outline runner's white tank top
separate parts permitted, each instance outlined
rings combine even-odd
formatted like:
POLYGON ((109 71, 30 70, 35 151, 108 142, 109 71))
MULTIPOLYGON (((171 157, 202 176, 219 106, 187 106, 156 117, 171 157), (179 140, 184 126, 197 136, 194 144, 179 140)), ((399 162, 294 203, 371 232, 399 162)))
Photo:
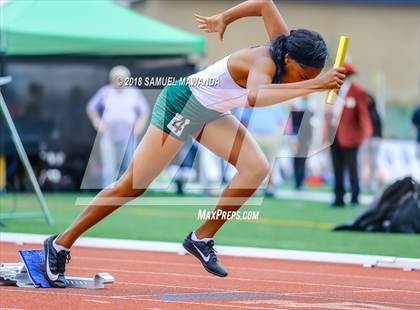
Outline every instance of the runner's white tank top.
POLYGON ((230 54, 205 69, 188 77, 190 81, 189 86, 195 98, 206 108, 220 112, 227 112, 234 108, 243 107, 247 104, 247 100, 248 90, 240 86, 234 81, 229 72, 227 63, 230 56, 230 54))

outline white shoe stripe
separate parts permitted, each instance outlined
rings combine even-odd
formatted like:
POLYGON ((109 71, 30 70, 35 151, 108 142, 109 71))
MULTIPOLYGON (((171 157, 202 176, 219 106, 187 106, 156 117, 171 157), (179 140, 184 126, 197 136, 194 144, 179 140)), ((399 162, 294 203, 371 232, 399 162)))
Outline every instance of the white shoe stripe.
POLYGON ((46 262, 46 271, 48 278, 52 281, 56 281, 58 279, 59 275, 56 275, 51 272, 49 265, 49 252, 47 249, 46 262))
POLYGON ((204 254, 196 247, 194 243, 193 244, 193 245, 205 262, 208 262, 210 259, 210 255, 204 256, 204 254))

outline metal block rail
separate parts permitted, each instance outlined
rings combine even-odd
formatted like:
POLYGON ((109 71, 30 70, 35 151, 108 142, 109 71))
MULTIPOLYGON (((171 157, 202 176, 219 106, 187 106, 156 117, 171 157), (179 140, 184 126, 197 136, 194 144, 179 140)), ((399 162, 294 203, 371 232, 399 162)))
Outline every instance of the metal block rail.
MULTIPOLYGON (((35 273, 43 275, 43 268, 39 267, 44 265, 42 264, 34 264, 32 263, 28 266, 21 262, 16 263, 0 263, 0 285, 16 286, 21 287, 50 287, 47 281, 43 278, 40 280, 34 277, 35 273), (27 272, 29 268, 31 272, 27 272)), ((68 283, 69 288, 98 289, 105 288, 105 284, 110 284, 114 282, 113 276, 106 272, 102 272, 97 274, 92 278, 68 276, 65 277, 68 283)))
POLYGON ((0 285, 15 285, 19 287, 33 287, 35 286, 31 280, 28 274, 24 264, 20 262, 16 263, 4 263, 0 264, 0 285))

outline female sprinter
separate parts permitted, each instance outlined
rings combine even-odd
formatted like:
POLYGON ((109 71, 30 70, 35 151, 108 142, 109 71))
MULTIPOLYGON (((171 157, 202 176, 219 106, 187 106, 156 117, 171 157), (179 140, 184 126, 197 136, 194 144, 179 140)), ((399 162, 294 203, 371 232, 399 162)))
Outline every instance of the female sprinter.
MULTIPOLYGON (((46 277, 53 287, 66 287, 66 281, 64 276, 65 266, 69 259, 69 249, 80 235, 127 202, 143 194, 151 183, 173 158, 184 142, 190 136, 220 157, 236 167, 237 173, 222 193, 215 210, 230 212, 238 210, 254 192, 269 173, 270 168, 267 160, 253 138, 234 116, 229 113, 230 109, 237 107, 259 107, 271 105, 315 92, 340 88, 345 77, 343 69, 332 69, 318 77, 325 64, 327 49, 325 42, 318 33, 301 29, 290 31, 273 2, 266 0, 251 0, 242 3, 220 14, 210 17, 195 15, 200 28, 207 32, 217 32, 222 40, 226 26, 238 19, 248 16, 262 16, 271 44, 242 49, 226 57, 191 77, 195 80, 218 79, 217 86, 198 85, 191 86, 180 83, 165 87, 154 106, 151 124, 137 148, 128 169, 119 180, 101 191, 75 221, 61 234, 49 237, 44 243, 46 259, 46 277)), ((226 220, 226 216, 204 221, 200 227, 185 238, 183 245, 187 251, 199 259, 206 270, 214 275, 225 277, 228 271, 219 263, 215 254, 213 237, 226 220)))

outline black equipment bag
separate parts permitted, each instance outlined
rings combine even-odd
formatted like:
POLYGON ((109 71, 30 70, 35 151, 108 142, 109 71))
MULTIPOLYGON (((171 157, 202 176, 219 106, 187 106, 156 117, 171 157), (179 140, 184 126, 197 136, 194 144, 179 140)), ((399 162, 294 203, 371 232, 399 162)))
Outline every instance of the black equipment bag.
POLYGON ((334 230, 352 230, 378 232, 420 233, 420 186, 415 180, 410 177, 405 178, 397 181, 388 187, 379 198, 372 203, 369 208, 362 213, 354 222, 350 224, 340 225, 334 228, 334 230))

